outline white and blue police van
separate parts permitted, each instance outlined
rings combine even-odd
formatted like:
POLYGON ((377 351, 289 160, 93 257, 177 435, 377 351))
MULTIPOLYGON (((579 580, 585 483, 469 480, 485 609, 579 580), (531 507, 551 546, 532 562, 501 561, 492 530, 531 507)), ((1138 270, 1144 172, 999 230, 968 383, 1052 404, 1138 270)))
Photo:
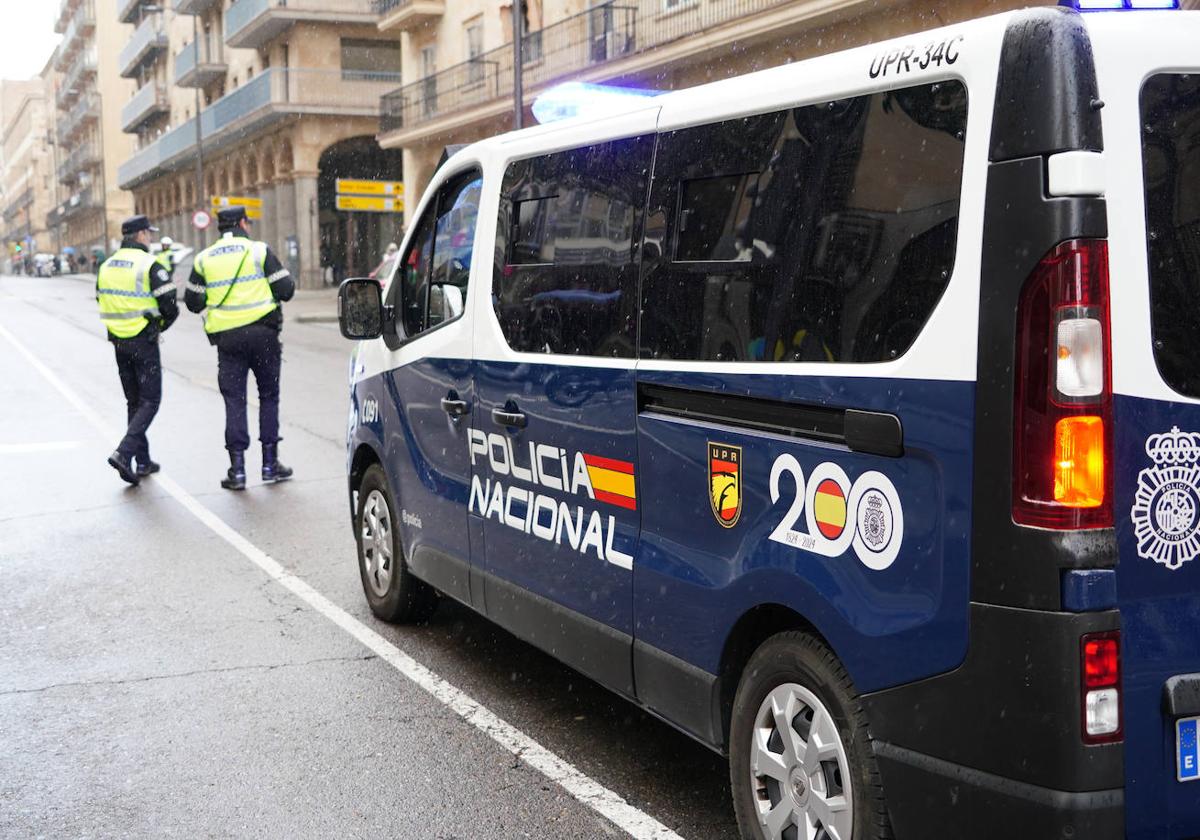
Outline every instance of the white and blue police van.
POLYGON ((530 128, 473 144, 446 159, 419 203, 385 295, 374 281, 346 280, 339 295, 342 333, 355 340, 348 440, 349 490, 365 597, 383 621, 422 620, 442 596, 455 599, 728 757, 735 812, 745 838, 851 840, 874 838, 1200 838, 1200 13, 1129 8, 1176 5, 1172 0, 1089 0, 1111 12, 1052 7, 1010 13, 650 98, 613 111, 530 128))

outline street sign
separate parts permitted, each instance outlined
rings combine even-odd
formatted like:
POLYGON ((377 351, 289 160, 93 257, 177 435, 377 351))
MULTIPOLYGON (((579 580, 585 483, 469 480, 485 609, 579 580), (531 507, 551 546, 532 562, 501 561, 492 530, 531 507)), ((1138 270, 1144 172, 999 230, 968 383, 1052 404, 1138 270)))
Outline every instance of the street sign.
POLYGON ((260 198, 241 196, 212 196, 211 204, 214 211, 218 211, 224 207, 241 206, 245 208, 248 217, 253 220, 261 220, 263 202, 260 198))
POLYGON ((198 210, 193 214, 192 221, 193 224, 196 229, 202 231, 207 229, 211 223, 211 216, 206 212, 202 210, 198 210))
POLYGON ((375 196, 403 196, 404 192, 403 182, 395 181, 336 179, 336 192, 340 194, 375 196))
POLYGON ((404 203, 402 198, 338 195, 336 199, 336 209, 346 211, 393 213, 404 212, 404 203))

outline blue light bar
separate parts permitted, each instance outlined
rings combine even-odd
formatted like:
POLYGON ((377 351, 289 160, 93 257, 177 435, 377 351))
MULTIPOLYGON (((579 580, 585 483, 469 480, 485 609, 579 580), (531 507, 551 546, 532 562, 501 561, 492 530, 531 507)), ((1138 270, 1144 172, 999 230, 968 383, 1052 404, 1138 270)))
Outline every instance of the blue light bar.
POLYGON ((566 82, 550 88, 537 97, 532 106, 533 116, 542 124, 582 116, 591 117, 631 110, 651 98, 660 95, 662 91, 621 87, 579 82, 566 82))
POLYGON ((1060 0, 1060 5, 1072 8, 1082 12, 1099 11, 1163 10, 1176 10, 1180 8, 1180 0, 1060 0))

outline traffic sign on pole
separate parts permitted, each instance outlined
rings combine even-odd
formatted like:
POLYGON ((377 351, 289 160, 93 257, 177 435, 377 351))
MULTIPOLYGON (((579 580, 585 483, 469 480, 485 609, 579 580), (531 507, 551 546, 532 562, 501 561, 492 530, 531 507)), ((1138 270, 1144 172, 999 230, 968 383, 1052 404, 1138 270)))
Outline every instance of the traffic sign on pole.
POLYGON ((207 229, 211 223, 211 217, 205 210, 198 210, 193 214, 192 223, 196 229, 202 231, 207 229))
POLYGON ((337 195, 336 200, 336 209, 344 211, 374 212, 385 213, 395 213, 402 212, 404 208, 402 199, 396 198, 364 196, 337 195))
POLYGON ((336 193, 341 194, 376 196, 404 196, 404 186, 402 182, 396 181, 336 179, 336 193))

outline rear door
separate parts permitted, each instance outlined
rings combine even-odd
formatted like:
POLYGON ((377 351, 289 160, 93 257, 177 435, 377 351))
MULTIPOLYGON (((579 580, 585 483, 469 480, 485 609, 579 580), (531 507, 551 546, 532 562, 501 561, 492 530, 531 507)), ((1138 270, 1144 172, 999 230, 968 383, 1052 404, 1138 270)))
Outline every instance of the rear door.
POLYGON ((1116 581, 1122 619, 1127 830, 1130 838, 1192 838, 1200 836, 1200 768, 1196 732, 1200 709, 1200 54, 1200 13, 1167 12, 1091 19, 1104 112, 1112 282, 1116 524, 1120 555, 1116 581))

